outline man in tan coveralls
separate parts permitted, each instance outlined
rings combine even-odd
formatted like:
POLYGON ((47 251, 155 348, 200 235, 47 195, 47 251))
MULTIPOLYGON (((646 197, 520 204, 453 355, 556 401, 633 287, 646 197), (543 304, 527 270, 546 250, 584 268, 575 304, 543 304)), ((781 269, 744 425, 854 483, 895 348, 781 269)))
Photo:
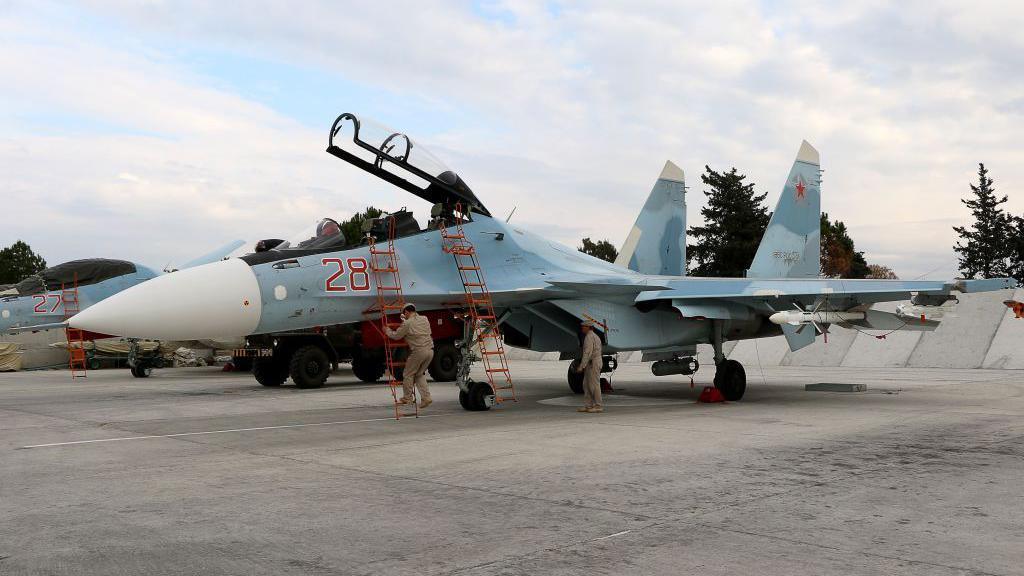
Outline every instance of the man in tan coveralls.
POLYGON ((588 320, 582 323, 582 330, 584 334, 579 365, 576 370, 584 374, 583 384, 585 397, 585 403, 583 407, 579 408, 577 412, 596 413, 603 412, 600 379, 600 373, 602 365, 602 345, 601 340, 594 330, 594 323, 588 320))
POLYGON ((426 373, 433 356, 433 342, 429 320, 425 317, 418 314, 413 304, 407 304, 402 310, 403 322, 396 331, 388 327, 385 335, 394 340, 405 339, 409 347, 409 353, 404 366, 403 389, 403 397, 399 400, 399 404, 410 404, 415 402, 414 387, 419 391, 421 402, 418 408, 423 409, 432 403, 430 392, 426 381, 426 373))

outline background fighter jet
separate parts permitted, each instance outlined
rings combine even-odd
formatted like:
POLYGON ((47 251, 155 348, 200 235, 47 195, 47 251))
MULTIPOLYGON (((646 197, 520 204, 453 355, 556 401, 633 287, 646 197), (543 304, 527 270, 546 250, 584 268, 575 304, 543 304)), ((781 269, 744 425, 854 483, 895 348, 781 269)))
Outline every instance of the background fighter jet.
MULTIPOLYGON (((582 320, 594 320, 602 327, 605 353, 642 350, 656 375, 691 373, 697 366, 692 356, 697 343, 711 343, 717 368, 714 383, 727 400, 739 400, 747 385, 743 366, 723 355, 723 342, 784 334, 793 351, 809 345, 832 324, 879 329, 932 330, 937 322, 919 322, 869 308, 876 302, 910 300, 916 306, 941 306, 953 299, 952 292, 976 292, 1015 287, 1012 279, 931 281, 819 279, 820 172, 818 151, 803 142, 746 278, 696 278, 683 276, 682 227, 670 210, 658 212, 659 199, 682 189, 682 171, 664 171, 625 247, 624 266, 604 262, 494 218, 461 178, 404 135, 344 114, 331 127, 328 152, 433 204, 435 219, 423 230, 407 211, 394 213, 395 241, 405 298, 424 310, 459 306, 466 288, 438 226, 462 221, 462 235, 474 244, 506 344, 538 351, 556 351, 571 359, 579 348, 578 327, 582 320), (661 212, 662 233, 652 229, 661 212), (658 255, 668 249, 672 262, 658 255)), ((221 338, 274 333, 372 320, 377 285, 365 239, 305 234, 270 251, 189 269, 132 287, 70 319, 72 327, 134 337, 161 339, 221 338)), ((321 384, 328 372, 304 372, 314 358, 332 354, 327 345, 307 338, 300 347, 275 337, 273 355, 260 361, 297 380, 321 384)))
MULTIPOLYGON (((84 309, 123 290, 159 276, 158 272, 148 267, 128 261, 97 258, 71 261, 50 267, 15 284, 7 286, 0 286, 0 333, 44 330, 63 327, 66 318, 63 288, 69 290, 78 288, 78 309, 84 309)), ((217 261, 243 244, 240 239, 184 264, 182 269, 217 261)))

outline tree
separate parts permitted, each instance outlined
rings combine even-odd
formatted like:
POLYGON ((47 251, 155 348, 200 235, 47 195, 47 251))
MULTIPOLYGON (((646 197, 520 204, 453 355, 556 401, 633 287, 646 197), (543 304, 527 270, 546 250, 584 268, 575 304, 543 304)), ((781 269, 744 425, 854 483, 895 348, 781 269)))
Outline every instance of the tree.
POLYGON ((1014 226, 1014 219, 999 206, 1007 201, 1007 196, 997 197, 993 186, 994 182, 989 176, 983 163, 979 163, 978 178, 978 185, 970 184, 974 198, 960 200, 971 209, 974 222, 970 228, 959 226, 953 227, 959 236, 953 250, 958 253, 960 271, 965 278, 988 278, 1004 276, 1011 272, 1009 263, 1012 248, 1015 243, 1011 237, 1011 232, 1014 226))
POLYGON ((844 223, 838 220, 831 222, 827 213, 822 213, 820 234, 821 242, 820 258, 821 262, 821 274, 826 277, 855 279, 868 277, 871 272, 862 252, 857 251, 844 223))
POLYGON ((607 240, 602 240, 595 242, 588 237, 581 240, 583 245, 578 247, 578 250, 589 255, 609 262, 614 262, 618 255, 617 249, 607 240))
POLYGON ((33 274, 37 273, 46 268, 46 261, 40 256, 34 253, 28 244, 19 240, 10 246, 0 250, 0 284, 11 284, 16 283, 33 274))
POLYGON ((755 195, 753 183, 744 183, 746 175, 738 174, 735 167, 728 172, 716 172, 705 165, 705 173, 701 175, 702 182, 710 188, 705 191, 707 203, 701 211, 706 225, 690 228, 690 235, 697 243, 687 246, 687 262, 690 276, 742 277, 752 261, 770 218, 767 208, 763 204, 767 194, 755 195))
POLYGON ((1024 216, 1014 216, 1012 219, 1013 224, 1012 229, 1010 247, 1010 265, 1008 270, 1008 274, 1024 286, 1024 216))
POLYGON ((868 266, 869 272, 866 278, 875 279, 898 279, 898 277, 892 269, 886 266, 877 264, 869 264, 868 266))
POLYGON ((382 210, 369 206, 362 212, 355 214, 340 225, 341 229, 345 236, 347 244, 356 242, 364 237, 364 233, 362 230, 363 223, 367 220, 379 217, 383 212, 382 210))

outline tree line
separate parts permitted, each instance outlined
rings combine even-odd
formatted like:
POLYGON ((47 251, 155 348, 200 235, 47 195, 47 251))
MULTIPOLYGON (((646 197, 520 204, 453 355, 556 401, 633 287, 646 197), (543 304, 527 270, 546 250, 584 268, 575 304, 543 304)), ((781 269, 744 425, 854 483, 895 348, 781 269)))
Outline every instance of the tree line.
MULTIPOLYGON (((705 186, 706 204, 701 210, 705 224, 689 227, 688 238, 695 242, 687 245, 687 274, 693 276, 716 277, 742 277, 750 266, 771 216, 765 203, 768 194, 757 194, 752 183, 734 167, 728 171, 716 171, 707 166, 700 179, 705 186)), ((960 201, 971 210, 973 222, 970 227, 953 227, 959 237, 953 249, 958 254, 960 275, 965 278, 1013 277, 1024 284, 1024 215, 1013 215, 1003 209, 1007 196, 998 197, 984 164, 979 164, 978 183, 970 185, 971 196, 960 201)), ((822 212, 820 227, 821 246, 820 257, 821 276, 832 278, 862 278, 897 279, 895 272, 884 265, 868 262, 863 251, 858 251, 845 223, 822 212)), ((584 238, 577 250, 608 261, 615 261, 617 253, 610 241, 584 238)))

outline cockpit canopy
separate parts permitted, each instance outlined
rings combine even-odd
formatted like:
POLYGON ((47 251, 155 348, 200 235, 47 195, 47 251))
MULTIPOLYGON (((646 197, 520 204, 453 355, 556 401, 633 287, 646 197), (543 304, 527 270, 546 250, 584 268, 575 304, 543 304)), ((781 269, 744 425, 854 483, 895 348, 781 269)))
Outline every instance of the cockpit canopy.
POLYGON ((461 206, 465 214, 478 213, 487 216, 491 215, 462 179, 429 151, 403 134, 370 120, 361 120, 351 113, 345 113, 338 117, 332 126, 329 138, 328 152, 433 204, 441 204, 452 210, 457 205, 461 206))

